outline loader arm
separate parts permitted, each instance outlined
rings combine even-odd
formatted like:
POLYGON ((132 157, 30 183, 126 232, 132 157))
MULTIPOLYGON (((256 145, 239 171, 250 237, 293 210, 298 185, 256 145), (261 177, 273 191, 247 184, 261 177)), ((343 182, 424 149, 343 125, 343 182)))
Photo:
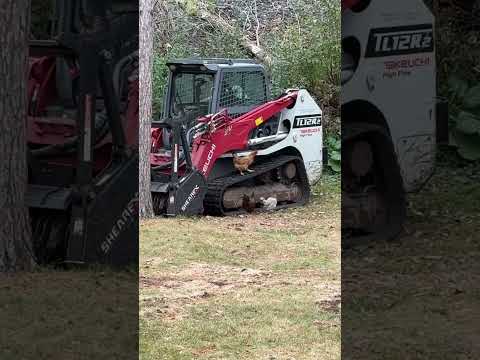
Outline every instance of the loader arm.
POLYGON ((200 119, 199 122, 206 125, 207 130, 196 137, 193 144, 192 159, 193 166, 207 179, 216 161, 221 155, 235 151, 243 151, 247 150, 248 141, 251 133, 255 128, 266 122, 286 108, 291 106, 295 103, 298 93, 297 91, 291 91, 285 95, 255 108, 243 115, 235 119, 230 118, 225 111, 200 119))

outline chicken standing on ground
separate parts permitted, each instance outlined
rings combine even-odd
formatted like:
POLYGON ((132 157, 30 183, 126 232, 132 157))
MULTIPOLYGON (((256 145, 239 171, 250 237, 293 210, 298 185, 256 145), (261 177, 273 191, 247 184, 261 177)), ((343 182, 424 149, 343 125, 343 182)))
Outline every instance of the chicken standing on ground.
POLYGON ((263 206, 267 211, 271 211, 275 209, 277 205, 277 199, 274 197, 269 197, 266 199, 262 197, 261 196, 260 201, 263 205, 263 206))
POLYGON ((244 175, 244 171, 252 173, 254 171, 248 168, 254 161, 257 151, 253 151, 247 155, 242 156, 235 154, 233 154, 233 163, 235 168, 239 171, 241 175, 244 175))
POLYGON ((250 197, 246 194, 243 195, 242 200, 242 208, 246 210, 248 213, 252 213, 255 210, 256 206, 255 196, 253 192, 250 197))

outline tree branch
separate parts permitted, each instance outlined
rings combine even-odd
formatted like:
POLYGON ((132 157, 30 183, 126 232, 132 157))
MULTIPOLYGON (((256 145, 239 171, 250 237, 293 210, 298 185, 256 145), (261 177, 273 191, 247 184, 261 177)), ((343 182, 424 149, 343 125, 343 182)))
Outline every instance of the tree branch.
MULTIPOLYGON (((223 18, 208 11, 203 4, 199 4, 199 7, 196 16, 201 19, 208 22, 213 26, 219 29, 224 32, 228 32, 228 33, 236 31, 236 28, 226 21, 223 18)), ((255 41, 250 40, 247 35, 242 35, 241 42, 242 47, 254 57, 260 61, 268 66, 272 65, 272 59, 260 45, 255 41)), ((178 4, 184 11, 185 9, 183 2, 177 1, 178 4)))

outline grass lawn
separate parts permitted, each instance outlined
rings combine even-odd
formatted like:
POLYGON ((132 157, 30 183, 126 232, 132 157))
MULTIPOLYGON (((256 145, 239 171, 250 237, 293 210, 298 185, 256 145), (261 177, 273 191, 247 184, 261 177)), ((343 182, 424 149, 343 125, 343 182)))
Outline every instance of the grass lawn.
POLYGON ((325 175, 322 182, 313 189, 314 195, 312 202, 306 207, 279 211, 268 214, 254 214, 223 218, 208 217, 167 219, 161 218, 141 223, 140 235, 140 343, 141 359, 314 359, 340 359, 340 184, 338 178, 325 175))
POLYGON ((57 359, 68 360, 110 359, 115 360, 132 360, 137 352, 138 344, 138 291, 137 285, 138 273, 134 271, 114 271, 103 268, 92 268, 83 270, 62 271, 43 269, 30 273, 0 274, 0 360, 28 360, 32 359, 45 360, 57 359))

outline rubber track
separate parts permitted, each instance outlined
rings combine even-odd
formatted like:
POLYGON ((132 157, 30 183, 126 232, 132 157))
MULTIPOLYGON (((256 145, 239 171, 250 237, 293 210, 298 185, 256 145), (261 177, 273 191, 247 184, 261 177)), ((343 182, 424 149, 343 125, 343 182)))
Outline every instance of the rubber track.
MULTIPOLYGON (((286 204, 277 206, 276 210, 305 205, 308 201, 310 197, 310 187, 303 161, 299 156, 280 155, 273 159, 269 157, 269 161, 264 161, 250 167, 254 172, 243 175, 235 174, 216 179, 208 184, 208 189, 204 201, 205 214, 217 216, 224 216, 245 213, 244 209, 226 211, 223 207, 223 195, 228 188, 240 183, 254 178, 262 174, 280 167, 285 164, 294 161, 297 166, 297 178, 300 178, 300 188, 302 195, 301 199, 294 203, 286 204)), ((257 210, 261 211, 261 207, 257 210)))

